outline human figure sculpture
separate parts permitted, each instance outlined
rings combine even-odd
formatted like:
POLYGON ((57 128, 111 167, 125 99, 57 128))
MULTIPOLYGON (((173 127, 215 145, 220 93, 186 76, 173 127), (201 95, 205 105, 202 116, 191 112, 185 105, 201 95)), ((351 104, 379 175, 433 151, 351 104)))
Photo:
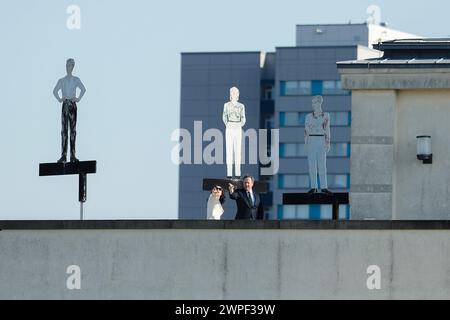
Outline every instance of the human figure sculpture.
POLYGON ((225 133, 226 145, 227 178, 231 179, 233 176, 233 162, 235 169, 235 175, 237 179, 240 179, 241 173, 241 156, 242 134, 242 127, 246 124, 245 107, 242 103, 239 103, 239 89, 233 86, 230 90, 230 101, 224 104, 223 117, 223 121, 226 127, 225 133))
POLYGON ((305 144, 307 148, 308 161, 309 169, 309 173, 311 188, 308 192, 309 194, 318 193, 317 168, 319 173, 321 191, 324 193, 331 194, 331 193, 328 189, 327 178, 326 159, 326 155, 330 150, 330 143, 331 139, 330 132, 330 114, 322 111, 323 96, 314 96, 312 102, 313 112, 307 115, 305 121, 305 144))
POLYGON ((66 62, 66 68, 67 74, 64 78, 59 79, 53 91, 55 98, 62 104, 61 123, 62 127, 61 134, 61 158, 56 162, 61 163, 65 163, 67 160, 67 148, 69 124, 70 126, 70 162, 76 162, 80 161, 75 157, 76 147, 75 149, 76 135, 77 109, 77 104, 83 96, 86 90, 80 79, 72 74, 75 64, 74 59, 68 59, 66 62), (79 88, 80 92, 78 99, 76 96, 76 89, 79 88), (59 95, 59 91, 61 91, 61 96, 59 95))

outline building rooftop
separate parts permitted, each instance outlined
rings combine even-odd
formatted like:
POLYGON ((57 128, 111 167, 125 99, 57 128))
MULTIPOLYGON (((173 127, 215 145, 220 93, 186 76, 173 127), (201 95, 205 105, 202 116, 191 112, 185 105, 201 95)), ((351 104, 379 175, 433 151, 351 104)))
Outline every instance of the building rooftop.
POLYGON ((421 38, 419 39, 400 39, 381 42, 377 44, 374 44, 374 48, 381 51, 390 50, 421 50, 419 51, 428 50, 450 50, 450 38, 421 38))
POLYGON ((383 55, 378 58, 348 61, 342 61, 337 63, 339 68, 360 68, 364 67, 371 68, 445 68, 450 67, 450 38, 440 38, 428 39, 425 38, 421 39, 403 39, 380 42, 374 45, 374 49, 384 52, 383 55))

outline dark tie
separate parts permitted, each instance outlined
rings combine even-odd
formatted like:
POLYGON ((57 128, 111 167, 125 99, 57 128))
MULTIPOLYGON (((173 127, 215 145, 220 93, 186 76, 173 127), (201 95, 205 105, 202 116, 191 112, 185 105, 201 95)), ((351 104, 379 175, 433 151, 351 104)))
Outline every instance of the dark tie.
POLYGON ((254 205, 253 200, 251 196, 250 192, 247 191, 247 195, 250 203, 253 208, 254 205))

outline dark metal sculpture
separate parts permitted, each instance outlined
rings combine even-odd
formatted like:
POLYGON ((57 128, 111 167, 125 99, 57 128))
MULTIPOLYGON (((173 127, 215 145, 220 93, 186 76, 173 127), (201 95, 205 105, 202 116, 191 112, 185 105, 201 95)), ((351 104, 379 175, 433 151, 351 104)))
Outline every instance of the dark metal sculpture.
POLYGON ((66 68, 67 74, 64 78, 59 79, 53 91, 55 98, 62 104, 61 121, 62 128, 61 133, 61 158, 55 163, 41 163, 39 169, 39 176, 79 175, 79 188, 78 197, 80 204, 80 219, 84 220, 83 205, 87 199, 87 174, 92 174, 96 173, 97 164, 96 161, 79 161, 75 155, 76 150, 75 146, 76 138, 77 104, 81 99, 86 91, 85 87, 79 78, 72 75, 75 64, 74 58, 66 60, 66 68), (67 164, 67 150, 68 144, 69 130, 70 128, 70 162, 67 164), (77 87, 80 91, 79 97, 76 93, 77 87))
POLYGON ((55 98, 62 104, 61 123, 62 127, 61 134, 61 157, 58 161, 58 163, 65 163, 67 160, 68 132, 70 124, 70 162, 79 162, 75 155, 76 149, 75 145, 76 141, 77 104, 83 96, 86 90, 80 79, 72 74, 75 64, 74 59, 68 59, 66 62, 66 68, 67 74, 64 78, 59 79, 53 91, 55 98), (77 99, 76 92, 77 87, 80 91, 80 95, 77 99), (60 98, 59 91, 61 91, 61 96, 60 98))

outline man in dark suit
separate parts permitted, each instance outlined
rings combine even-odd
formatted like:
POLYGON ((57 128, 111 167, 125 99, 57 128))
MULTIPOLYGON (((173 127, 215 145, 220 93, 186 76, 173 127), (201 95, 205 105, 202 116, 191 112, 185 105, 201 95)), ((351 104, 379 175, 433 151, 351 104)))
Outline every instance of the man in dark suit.
POLYGON ((255 219, 264 220, 264 214, 263 207, 260 195, 256 192, 253 191, 254 179, 252 176, 245 176, 243 180, 243 184, 244 188, 235 190, 235 186, 229 183, 229 188, 230 198, 236 201, 237 207, 236 220, 257 220, 255 219))

